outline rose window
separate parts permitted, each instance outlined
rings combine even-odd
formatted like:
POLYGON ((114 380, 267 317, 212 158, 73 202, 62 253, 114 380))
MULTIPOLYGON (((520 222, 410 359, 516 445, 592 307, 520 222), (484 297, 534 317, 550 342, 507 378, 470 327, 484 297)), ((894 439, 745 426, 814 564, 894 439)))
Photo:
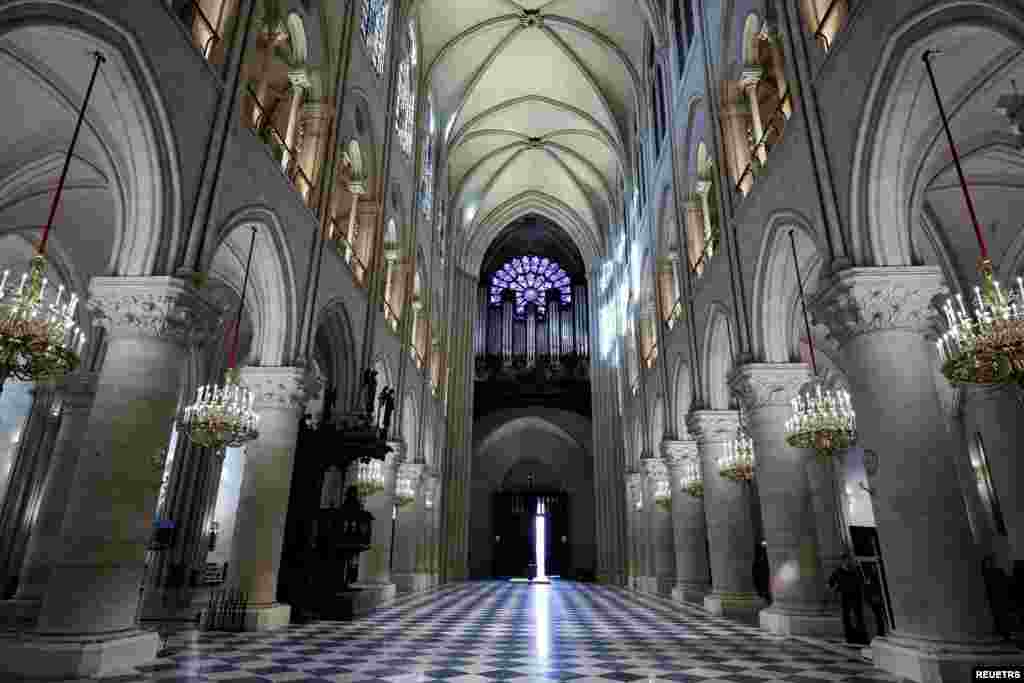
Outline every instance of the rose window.
POLYGON ((571 303, 571 279, 557 262, 547 258, 531 255, 513 258, 493 275, 490 290, 490 300, 492 304, 500 304, 505 289, 513 290, 515 297, 515 312, 519 315, 525 314, 526 305, 534 303, 540 316, 546 312, 548 290, 556 290, 563 305, 571 303))

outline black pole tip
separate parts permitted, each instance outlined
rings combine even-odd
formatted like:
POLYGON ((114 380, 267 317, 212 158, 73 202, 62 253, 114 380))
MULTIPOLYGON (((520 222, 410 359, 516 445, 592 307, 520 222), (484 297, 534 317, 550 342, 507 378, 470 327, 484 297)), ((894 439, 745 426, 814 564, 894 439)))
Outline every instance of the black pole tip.
POLYGON ((92 54, 96 58, 97 62, 101 64, 106 62, 107 60, 105 56, 102 52, 98 51, 93 51, 92 54))
POLYGON ((942 51, 937 49, 929 49, 924 51, 922 55, 922 59, 925 63, 929 63, 931 58, 934 56, 942 54, 942 51))

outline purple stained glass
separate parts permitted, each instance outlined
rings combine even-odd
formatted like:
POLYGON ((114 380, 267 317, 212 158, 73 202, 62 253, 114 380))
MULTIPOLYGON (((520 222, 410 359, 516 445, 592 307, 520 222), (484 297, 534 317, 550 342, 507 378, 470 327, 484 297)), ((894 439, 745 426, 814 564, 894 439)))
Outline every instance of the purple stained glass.
POLYGON ((515 312, 520 315, 525 314, 527 303, 536 303, 538 314, 545 315, 547 305, 546 297, 549 290, 558 290, 563 306, 571 303, 571 286, 569 277, 558 263, 547 258, 532 255, 513 258, 493 274, 491 285, 491 303, 499 303, 504 289, 511 289, 515 294, 515 312))

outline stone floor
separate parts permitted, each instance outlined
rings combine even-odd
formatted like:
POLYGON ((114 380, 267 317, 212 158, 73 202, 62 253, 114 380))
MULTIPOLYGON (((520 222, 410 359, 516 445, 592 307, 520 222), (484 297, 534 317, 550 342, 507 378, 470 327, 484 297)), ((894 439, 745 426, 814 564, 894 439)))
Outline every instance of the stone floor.
POLYGON ((847 656, 804 641, 769 635, 756 628, 713 617, 696 608, 681 607, 610 587, 557 581, 549 586, 489 582, 460 584, 398 600, 352 622, 318 622, 269 633, 184 632, 169 639, 169 655, 144 668, 140 677, 129 680, 166 683, 197 683, 229 681, 236 683, 307 683, 473 681, 691 681, 705 683, 788 681, 794 683, 896 681, 852 654, 847 656))

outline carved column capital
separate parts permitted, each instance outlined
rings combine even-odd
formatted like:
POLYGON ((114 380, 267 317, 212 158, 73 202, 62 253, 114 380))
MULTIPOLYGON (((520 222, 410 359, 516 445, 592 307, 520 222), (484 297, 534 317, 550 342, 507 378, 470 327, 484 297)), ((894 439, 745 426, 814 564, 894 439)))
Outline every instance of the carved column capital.
POLYGON ((111 337, 157 337, 185 346, 200 345, 213 336, 223 313, 203 298, 185 279, 162 277, 96 277, 91 280, 88 307, 93 316, 94 324, 104 328, 111 337))
POLYGON ((655 457, 651 457, 641 460, 641 466, 643 470, 643 475, 649 479, 656 480, 667 478, 668 474, 667 466, 661 458, 655 457))
POLYGON ((288 78, 292 85, 294 87, 298 90, 307 90, 311 88, 311 84, 308 73, 305 69, 296 69, 288 71, 288 78))
POLYGON ((683 465, 690 458, 698 456, 698 443, 694 440, 666 440, 661 441, 661 450, 663 459, 667 467, 673 470, 683 465))
POLYGON ((734 371, 730 379, 730 387, 742 402, 744 407, 749 413, 765 407, 791 406, 791 400, 797 396, 800 389, 812 376, 809 366, 801 363, 772 364, 764 363, 753 363, 741 366, 734 371))
POLYGON ((710 444, 727 442, 735 438, 739 424, 739 412, 731 410, 720 411, 716 410, 700 410, 689 413, 687 417, 687 426, 690 432, 696 437, 698 444, 710 444))
POLYGON ((262 409, 301 411, 308 401, 319 392, 320 382, 314 375, 299 367, 246 367, 241 370, 241 382, 255 393, 254 408, 258 411, 262 409))
POLYGON ((814 297, 809 306, 816 321, 827 326, 830 334, 841 346, 860 335, 889 330, 905 330, 925 335, 934 329, 938 321, 938 310, 931 306, 933 299, 949 292, 938 267, 886 267, 882 268, 854 268, 841 271, 822 292, 814 297))
POLYGON ((638 502, 642 505, 643 501, 643 475, 639 473, 631 473, 626 475, 626 483, 628 498, 628 503, 631 508, 635 508, 638 502))

